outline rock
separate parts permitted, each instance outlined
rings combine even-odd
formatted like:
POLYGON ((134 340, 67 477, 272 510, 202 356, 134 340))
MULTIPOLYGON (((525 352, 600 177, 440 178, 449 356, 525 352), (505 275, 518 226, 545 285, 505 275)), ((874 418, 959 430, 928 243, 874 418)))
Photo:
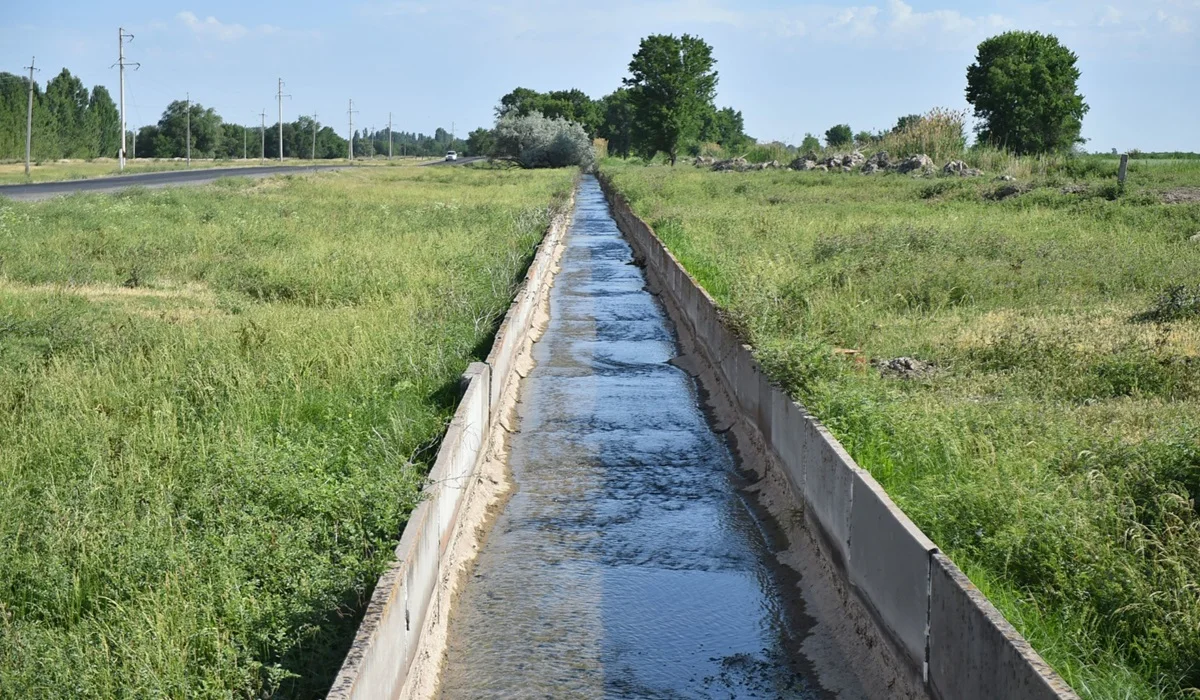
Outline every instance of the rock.
POLYGON ((842 158, 842 166, 856 167, 862 165, 866 159, 862 153, 856 150, 846 155, 842 158))
POLYGON ((882 376, 887 377, 895 377, 903 379, 916 379, 928 376, 937 369, 934 363, 909 357, 899 357, 890 360, 873 362, 879 369, 882 376))
POLYGON ((1065 186, 1060 190, 1062 194, 1066 195, 1077 194, 1083 194, 1089 192, 1090 190, 1089 186, 1085 184, 1074 184, 1065 186))
POLYGON ((813 167, 813 170, 822 171, 828 171, 829 169, 827 165, 823 164, 818 164, 813 167))
POLYGON ((713 157, 705 156, 695 157, 693 163, 695 167, 710 167, 714 164, 715 160, 713 157))
POLYGON ((879 166, 871 162, 867 162, 862 166, 861 173, 865 175, 872 174, 880 170, 879 166))
POLYGON ((814 159, 810 159, 806 157, 800 157, 791 162, 788 167, 793 170, 802 171, 812 170, 817 164, 814 159))
POLYGON ((850 172, 854 169, 851 166, 847 165, 842 165, 841 168, 842 172, 850 172))
POLYGON ((875 165, 877 170, 888 169, 891 165, 890 157, 887 151, 878 151, 865 161, 869 164, 875 165))
POLYGON ((960 160, 952 160, 945 165, 942 170, 943 174, 950 175, 954 175, 962 177, 977 177, 983 175, 982 171, 978 169, 972 168, 966 163, 960 160))
POLYGON ((931 158, 924 154, 920 154, 911 156, 900 163, 896 167, 896 171, 902 174, 910 173, 916 171, 930 171, 934 168, 934 164, 931 158))
POLYGON ((1018 184, 1007 184, 984 196, 988 199, 996 201, 1000 201, 1023 193, 1026 189, 1018 184))
POLYGON ((725 171, 732 171, 741 172, 747 170, 752 166, 743 158, 737 157, 735 158, 718 161, 712 164, 712 170, 720 172, 725 171))
POLYGON ((1013 176, 1009 175, 1000 175, 993 179, 996 181, 1013 182, 1017 179, 1013 176))
POLYGON ((1200 231, 1192 236, 1188 239, 1190 243, 1196 245, 1200 245, 1200 231))

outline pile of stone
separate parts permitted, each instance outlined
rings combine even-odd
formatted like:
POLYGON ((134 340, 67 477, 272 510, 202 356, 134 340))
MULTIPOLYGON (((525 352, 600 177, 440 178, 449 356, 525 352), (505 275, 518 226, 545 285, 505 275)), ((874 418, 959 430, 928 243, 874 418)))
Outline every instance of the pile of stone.
POLYGON ((900 174, 912 173, 921 174, 934 171, 935 167, 934 161, 928 156, 924 154, 918 154, 909 157, 897 164, 893 169, 900 174))
POLYGON ((966 162, 959 160, 952 160, 945 165, 942 170, 943 174, 948 175, 954 175, 962 177, 978 177, 984 174, 982 170, 971 168, 966 162))
POLYGON ((893 166, 887 151, 880 151, 867 158, 861 169, 862 174, 871 174, 881 171, 887 171, 893 166))
POLYGON ((693 163, 695 167, 711 167, 715 162, 715 158, 708 156, 699 156, 694 159, 693 163))
POLYGON ((720 160, 713 163, 711 169, 718 172, 727 171, 731 171, 742 172, 751 169, 751 164, 742 157, 736 157, 730 159, 720 160))

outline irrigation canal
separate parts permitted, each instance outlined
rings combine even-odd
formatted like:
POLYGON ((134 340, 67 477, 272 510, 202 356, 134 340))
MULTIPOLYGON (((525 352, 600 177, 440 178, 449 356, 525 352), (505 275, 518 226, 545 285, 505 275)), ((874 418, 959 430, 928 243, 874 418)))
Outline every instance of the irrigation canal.
POLYGON ((667 362, 679 352, 673 328, 615 224, 596 179, 582 180, 560 270, 551 293, 550 325, 535 349, 536 367, 522 383, 519 408, 520 431, 513 436, 509 460, 516 489, 491 529, 464 591, 451 613, 448 655, 439 686, 443 698, 519 697, 654 698, 711 697, 828 698, 799 648, 811 625, 795 592, 795 574, 782 571, 772 554, 771 531, 742 493, 739 472, 724 439, 710 428, 693 379, 667 362))

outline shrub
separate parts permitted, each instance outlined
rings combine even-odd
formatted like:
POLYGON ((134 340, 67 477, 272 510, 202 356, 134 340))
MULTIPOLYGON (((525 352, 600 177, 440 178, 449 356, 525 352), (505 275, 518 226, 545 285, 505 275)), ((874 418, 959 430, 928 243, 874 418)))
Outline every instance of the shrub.
POLYGON ((585 169, 594 168, 595 154, 592 142, 580 124, 559 118, 549 119, 536 111, 524 116, 506 115, 498 120, 495 129, 495 145, 492 156, 516 162, 526 168, 558 167, 579 166, 585 169))
POLYGON ((845 124, 841 124, 830 128, 825 133, 827 147, 834 148, 846 145, 851 143, 853 135, 850 126, 845 124))
POLYGON ((961 157, 965 150, 965 130, 966 112, 941 108, 935 108, 918 120, 904 119, 905 127, 894 130, 885 135, 880 143, 880 148, 886 151, 895 158, 902 158, 921 153, 927 154, 939 163, 961 157))

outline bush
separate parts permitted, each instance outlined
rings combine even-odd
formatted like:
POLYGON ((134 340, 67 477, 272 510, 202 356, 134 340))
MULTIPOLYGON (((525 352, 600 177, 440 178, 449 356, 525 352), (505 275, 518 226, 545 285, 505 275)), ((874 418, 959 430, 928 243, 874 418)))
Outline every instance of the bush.
POLYGON ((964 111, 935 108, 919 119, 906 118, 901 120, 906 126, 887 133, 880 143, 880 148, 887 151, 893 158, 902 158, 922 153, 929 155, 939 164, 952 159, 961 158, 965 150, 965 125, 966 115, 964 111))
POLYGON ((851 143, 853 135, 850 125, 842 124, 830 128, 825 134, 827 147, 836 148, 851 143))
POLYGON ((492 156, 515 161, 525 168, 560 167, 578 166, 589 170, 595 165, 595 155, 592 142, 581 125, 560 118, 550 119, 535 111, 524 116, 508 115, 498 119, 495 129, 495 145, 492 156))

